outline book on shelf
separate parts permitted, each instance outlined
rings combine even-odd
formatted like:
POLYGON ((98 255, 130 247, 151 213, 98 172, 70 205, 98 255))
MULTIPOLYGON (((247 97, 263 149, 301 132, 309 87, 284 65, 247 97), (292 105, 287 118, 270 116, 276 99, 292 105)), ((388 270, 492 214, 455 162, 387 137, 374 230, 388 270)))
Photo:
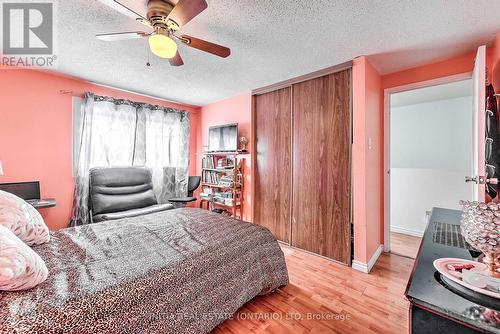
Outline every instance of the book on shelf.
POLYGON ((218 204, 224 205, 227 206, 234 206, 232 205, 239 206, 240 204, 240 202, 235 202, 234 199, 230 198, 232 199, 216 198, 215 196, 212 200, 213 203, 218 204))
POLYGON ((213 156, 204 156, 202 159, 202 168, 206 168, 213 169, 215 168, 215 157, 213 156))
POLYGON ((234 186, 233 177, 232 175, 228 175, 226 176, 222 176, 219 180, 218 184, 222 186, 230 188, 234 186))
POLYGON ((207 169, 222 169, 220 170, 228 169, 232 169, 234 168, 234 164, 232 159, 225 158, 223 157, 219 157, 212 155, 207 155, 202 158, 202 168, 207 169))
POLYGON ((233 197, 233 192, 231 191, 227 191, 225 192, 219 192, 215 194, 215 197, 218 197, 226 199, 228 198, 232 199, 233 197))
POLYGON ((233 193, 231 192, 220 192, 213 195, 212 200, 216 203, 217 203, 225 205, 232 206, 234 202, 233 197, 233 193))
POLYGON ((219 184, 219 182, 222 177, 222 175, 214 171, 203 171, 203 175, 202 175, 204 184, 205 183, 207 183, 215 185, 219 184))
MULTIPOLYGON (((215 171, 206 170, 202 172, 202 182, 208 184, 217 185, 223 187, 232 188, 234 185, 234 176, 232 175, 225 175, 215 171)), ((237 186, 241 185, 241 177, 242 176, 238 175, 236 184, 237 186)))
POLYGON ((219 167, 214 168, 221 171, 231 171, 233 168, 233 166, 226 166, 222 167, 218 166, 219 167))
POLYGON ((211 188, 203 188, 203 192, 202 190, 201 194, 213 194, 214 192, 215 191, 211 188))
POLYGON ((200 195, 200 199, 208 200, 212 200, 212 199, 214 195, 209 193, 201 193, 200 195))

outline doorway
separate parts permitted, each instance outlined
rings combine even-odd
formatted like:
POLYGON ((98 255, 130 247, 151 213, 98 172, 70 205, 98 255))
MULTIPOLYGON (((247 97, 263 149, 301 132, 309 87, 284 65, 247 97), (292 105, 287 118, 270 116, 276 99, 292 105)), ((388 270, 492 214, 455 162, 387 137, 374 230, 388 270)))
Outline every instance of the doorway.
POLYGON ((473 84, 471 75, 467 74, 443 79, 438 82, 394 88, 386 91, 386 169, 387 173, 386 178, 386 216, 385 250, 406 257, 415 258, 432 209, 436 207, 459 209, 459 200, 473 200, 473 185, 464 182, 464 177, 473 174, 473 84))

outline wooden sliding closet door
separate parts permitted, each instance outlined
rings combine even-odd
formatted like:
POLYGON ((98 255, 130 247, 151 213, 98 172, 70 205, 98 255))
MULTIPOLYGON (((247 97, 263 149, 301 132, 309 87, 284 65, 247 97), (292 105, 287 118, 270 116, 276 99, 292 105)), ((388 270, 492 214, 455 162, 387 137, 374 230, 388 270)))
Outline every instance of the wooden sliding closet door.
POLYGON ((345 263, 350 263, 350 131, 351 99, 350 94, 351 86, 351 69, 293 85, 293 168, 292 245, 333 259, 345 263))
POLYGON ((256 162, 254 166, 255 170, 254 176, 255 180, 254 197, 254 222, 268 228, 278 240, 290 243, 290 212, 291 190, 291 103, 290 87, 260 95, 254 96, 254 120, 256 144, 255 155, 256 162))

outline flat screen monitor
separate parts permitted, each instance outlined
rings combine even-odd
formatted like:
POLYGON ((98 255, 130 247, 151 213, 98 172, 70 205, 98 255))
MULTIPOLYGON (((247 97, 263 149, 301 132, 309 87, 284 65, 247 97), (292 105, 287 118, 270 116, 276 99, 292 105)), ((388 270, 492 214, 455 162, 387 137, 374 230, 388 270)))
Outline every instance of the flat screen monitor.
POLYGON ((25 200, 40 199, 40 184, 37 180, 32 182, 5 183, 0 184, 0 190, 2 190, 13 194, 25 200))
POLYGON ((209 151, 213 152, 230 151, 237 151, 238 147, 238 123, 229 124, 217 126, 213 126, 209 128, 209 151))

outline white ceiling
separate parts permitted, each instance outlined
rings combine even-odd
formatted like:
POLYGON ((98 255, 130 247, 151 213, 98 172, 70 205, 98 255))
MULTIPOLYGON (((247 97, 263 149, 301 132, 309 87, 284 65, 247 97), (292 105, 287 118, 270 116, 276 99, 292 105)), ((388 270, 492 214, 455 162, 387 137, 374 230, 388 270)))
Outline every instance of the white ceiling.
POLYGON ((416 89, 398 93, 391 94, 391 107, 397 107, 417 104, 462 97, 471 97, 473 92, 473 86, 472 79, 469 79, 440 85, 416 89))
POLYGON ((361 55, 368 55, 377 69, 383 74, 468 52, 481 44, 490 42, 500 27, 500 1, 484 0, 290 0, 207 0, 209 7, 184 27, 181 32, 231 47, 232 55, 225 60, 182 45, 179 49, 186 65, 172 68, 167 61, 151 56, 151 67, 146 67, 147 55, 147 41, 143 39, 109 43, 98 40, 93 35, 100 33, 141 30, 145 27, 97 0, 59 0, 57 22, 59 67, 58 71, 98 83, 195 105, 204 105, 221 99, 347 61, 361 55))

